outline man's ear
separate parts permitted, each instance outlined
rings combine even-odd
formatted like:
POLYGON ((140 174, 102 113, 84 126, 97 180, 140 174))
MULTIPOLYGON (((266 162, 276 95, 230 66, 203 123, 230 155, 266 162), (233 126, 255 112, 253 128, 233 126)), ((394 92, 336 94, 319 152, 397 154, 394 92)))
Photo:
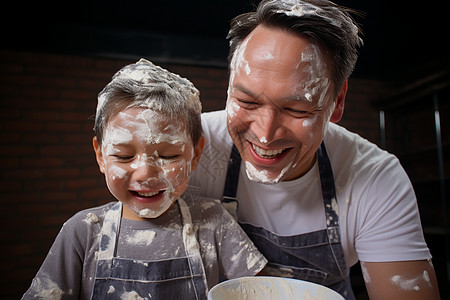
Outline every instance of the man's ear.
POLYGON ((343 115, 344 111, 344 109, 345 99, 348 87, 348 79, 347 79, 342 86, 336 97, 334 101, 334 110, 332 114, 331 113, 330 122, 335 123, 339 122, 343 115))
POLYGON ((205 145, 205 139, 202 135, 194 148, 194 156, 191 163, 191 170, 195 170, 197 167, 200 160, 203 149, 205 145))
POLYGON ((99 166, 100 172, 104 174, 105 172, 105 168, 104 163, 103 156, 101 148, 98 143, 97 137, 94 137, 93 140, 93 146, 96 157, 97 162, 99 166))

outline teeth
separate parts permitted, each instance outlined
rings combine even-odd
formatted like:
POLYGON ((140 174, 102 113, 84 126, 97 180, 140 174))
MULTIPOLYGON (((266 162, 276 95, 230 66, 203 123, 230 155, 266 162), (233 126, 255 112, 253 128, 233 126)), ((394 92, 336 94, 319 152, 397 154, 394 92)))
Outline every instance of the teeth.
POLYGON ((148 192, 150 193, 137 192, 139 196, 146 197, 150 197, 155 195, 159 193, 159 191, 157 192, 148 192))
POLYGON ((260 156, 264 158, 273 158, 277 156, 282 153, 285 149, 269 150, 265 150, 253 144, 252 145, 252 146, 256 153, 260 156))

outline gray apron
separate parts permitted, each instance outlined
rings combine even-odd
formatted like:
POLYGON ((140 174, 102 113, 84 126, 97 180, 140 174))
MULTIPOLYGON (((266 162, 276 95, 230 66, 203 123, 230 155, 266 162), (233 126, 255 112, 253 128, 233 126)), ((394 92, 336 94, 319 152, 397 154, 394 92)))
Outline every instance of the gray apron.
MULTIPOLYGON (((262 254, 266 257, 269 262, 264 270, 271 275, 294 278, 324 285, 338 292, 346 299, 355 299, 349 279, 349 271, 347 267, 343 249, 341 243, 335 186, 331 165, 323 142, 317 153, 320 177, 327 228, 313 232, 292 236, 279 236, 263 228, 240 223, 241 226, 262 254)), ((234 210, 230 212, 235 216, 238 203, 236 196, 241 160, 238 149, 233 145, 229 163, 222 202, 227 209, 234 210)))
POLYGON ((129 298, 136 299, 206 299, 208 291, 204 268, 189 208, 184 200, 179 197, 178 202, 183 224, 183 241, 186 251, 185 257, 153 261, 136 260, 116 257, 116 247, 118 240, 122 211, 122 203, 118 202, 107 212, 101 231, 96 274, 93 291, 91 299, 125 299, 129 298))

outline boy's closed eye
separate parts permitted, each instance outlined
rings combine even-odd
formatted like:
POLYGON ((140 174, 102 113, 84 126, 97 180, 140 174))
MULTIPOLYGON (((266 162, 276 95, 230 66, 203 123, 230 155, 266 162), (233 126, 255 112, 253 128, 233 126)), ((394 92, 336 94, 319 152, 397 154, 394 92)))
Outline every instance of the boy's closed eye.
POLYGON ((119 155, 115 154, 117 155, 111 155, 115 158, 121 161, 128 161, 133 159, 134 157, 135 156, 125 155, 119 155))
POLYGON ((159 158, 170 160, 170 159, 174 159, 178 157, 180 157, 180 155, 176 154, 174 155, 158 155, 159 158))
MULTIPOLYGON (((111 156, 121 161, 128 161, 132 160, 135 156, 131 155, 122 155, 116 154, 111 156)), ((175 159, 181 156, 178 154, 173 154, 167 155, 159 154, 155 157, 167 160, 175 159)))

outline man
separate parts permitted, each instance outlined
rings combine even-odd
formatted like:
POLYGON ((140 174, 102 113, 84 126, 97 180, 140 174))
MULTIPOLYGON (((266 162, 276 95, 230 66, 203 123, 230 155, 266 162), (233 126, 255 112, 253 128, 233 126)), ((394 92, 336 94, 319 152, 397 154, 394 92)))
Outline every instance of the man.
POLYGON ((350 267, 360 261, 370 299, 439 299, 439 293, 430 254, 423 237, 415 196, 410 181, 396 158, 364 139, 335 124, 342 117, 349 78, 357 59, 357 48, 362 42, 358 35, 359 30, 347 10, 325 0, 264 0, 259 4, 257 11, 240 15, 232 21, 230 32, 230 76, 226 111, 203 114, 202 118, 207 144, 199 167, 191 180, 192 184, 201 186, 206 196, 223 198, 223 204, 230 208, 248 235, 269 261, 265 270, 266 274, 302 279, 325 285, 339 292, 347 299, 354 299, 348 276, 350 267))

